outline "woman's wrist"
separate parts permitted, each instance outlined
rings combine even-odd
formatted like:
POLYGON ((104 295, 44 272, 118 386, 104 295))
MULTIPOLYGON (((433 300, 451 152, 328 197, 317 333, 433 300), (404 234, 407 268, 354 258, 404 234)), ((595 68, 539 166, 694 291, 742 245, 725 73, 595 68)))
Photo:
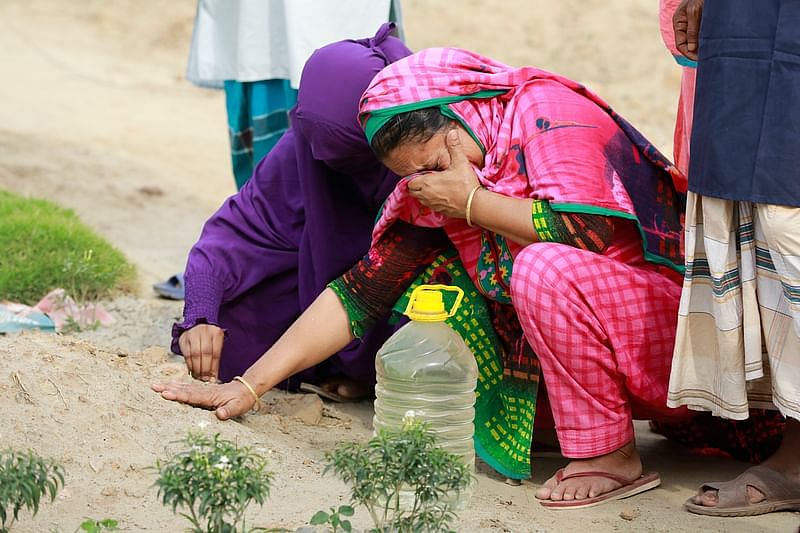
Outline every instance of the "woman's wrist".
POLYGON ((467 223, 470 227, 474 226, 473 207, 476 197, 479 191, 483 189, 480 183, 478 183, 472 188, 467 197, 466 202, 465 208, 464 217, 467 223))
POLYGON ((471 210, 471 219, 472 225, 501 235, 521 245, 525 246, 538 240, 535 235, 531 218, 531 205, 533 201, 529 199, 519 199, 510 197, 482 188, 474 194, 471 210))
POLYGON ((268 375, 261 375, 262 373, 258 370, 257 365, 253 365, 240 376, 253 388, 256 395, 261 396, 273 388, 275 384, 268 375))
POLYGON ((262 405, 260 397, 261 397, 262 393, 257 392, 255 388, 252 386, 248 380, 241 376, 235 376, 232 381, 233 383, 237 383, 244 387, 244 388, 253 401, 254 407, 256 411, 261 410, 262 405))

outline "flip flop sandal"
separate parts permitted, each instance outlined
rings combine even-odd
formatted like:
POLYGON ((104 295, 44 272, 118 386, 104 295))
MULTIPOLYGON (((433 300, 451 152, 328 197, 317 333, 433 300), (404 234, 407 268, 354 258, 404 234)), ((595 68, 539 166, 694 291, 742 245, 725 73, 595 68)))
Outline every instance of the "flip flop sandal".
POLYGON ((694 503, 691 497, 683 506, 692 513, 711 516, 728 517, 754 516, 779 511, 800 511, 800 483, 793 481, 781 473, 764 466, 756 466, 750 468, 733 480, 726 482, 713 482, 702 485, 701 490, 717 490, 718 502, 717 506, 706 506, 694 503), (747 486, 751 486, 764 494, 765 500, 758 503, 749 503, 747 492, 747 486))
POLYGON ((644 473, 639 477, 633 480, 628 480, 614 474, 598 471, 580 472, 564 476, 564 468, 556 472, 556 479, 558 483, 571 479, 587 477, 603 477, 620 483, 620 487, 616 489, 592 498, 577 500, 563 501, 539 500, 542 506, 551 509, 581 509, 596 506, 611 501, 630 497, 654 488, 660 485, 661 481, 659 474, 655 472, 644 473))
POLYGON ((185 294, 184 276, 182 272, 171 277, 167 281, 152 285, 154 290, 161 297, 174 300, 184 300, 185 294))
POLYGON ((337 393, 323 388, 319 386, 304 382, 299 385, 299 390, 304 392, 316 394, 322 398, 339 403, 352 403, 361 401, 366 399, 366 397, 358 398, 345 397, 337 393))

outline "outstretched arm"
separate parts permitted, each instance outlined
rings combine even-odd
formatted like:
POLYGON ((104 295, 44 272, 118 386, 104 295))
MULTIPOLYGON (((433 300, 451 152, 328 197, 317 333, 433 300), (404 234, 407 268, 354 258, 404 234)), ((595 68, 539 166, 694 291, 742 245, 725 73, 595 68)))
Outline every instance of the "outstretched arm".
MULTIPOLYGON (((326 289, 270 349, 241 376, 254 390, 256 394, 260 396, 288 377, 320 362, 343 348, 353 339, 347 313, 336 294, 330 289, 326 289)), ((217 417, 223 420, 243 414, 253 407, 255 399, 245 385, 237 381, 223 384, 191 384, 175 382, 154 385, 153 390, 160 393, 163 398, 215 410, 217 417)))
MULTIPOLYGON (((442 230, 416 227, 398 220, 362 260, 332 283, 330 288, 326 289, 270 349, 241 376, 259 396, 297 372, 317 364, 346 346, 354 337, 354 329, 361 333, 389 313, 393 305, 415 278, 449 243, 442 230)), ((153 389, 167 399, 215 410, 218 417, 223 420, 247 412, 255 402, 255 397, 242 382, 233 382, 219 385, 174 383, 153 385, 153 389)))

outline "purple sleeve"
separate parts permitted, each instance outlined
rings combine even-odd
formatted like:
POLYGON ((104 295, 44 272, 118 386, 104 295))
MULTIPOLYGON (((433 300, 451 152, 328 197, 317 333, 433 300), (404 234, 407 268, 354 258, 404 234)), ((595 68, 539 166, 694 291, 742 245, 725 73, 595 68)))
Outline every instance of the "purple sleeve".
POLYGON ((297 176, 293 134, 290 130, 281 139, 270 154, 258 164, 252 177, 237 194, 227 199, 217 212, 205 223, 200 238, 190 251, 185 272, 185 300, 183 322, 173 326, 172 350, 180 354, 177 340, 183 332, 200 323, 217 324, 220 306, 240 296, 269 277, 278 275, 297 268, 297 253, 304 222, 302 198, 297 176))

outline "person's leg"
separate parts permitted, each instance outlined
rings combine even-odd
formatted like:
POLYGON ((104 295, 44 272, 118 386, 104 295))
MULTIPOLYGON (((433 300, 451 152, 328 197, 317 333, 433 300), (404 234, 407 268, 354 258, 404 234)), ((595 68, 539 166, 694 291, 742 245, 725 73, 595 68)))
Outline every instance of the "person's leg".
MULTIPOLYGON (((758 296, 763 332, 769 357, 773 402, 787 418, 783 439, 777 451, 762 464, 780 473, 796 483, 800 483, 800 424, 800 334, 800 208, 795 208, 757 203, 755 220, 758 267, 758 296)), ((693 498, 694 504, 713 507, 719 503, 718 490, 702 490, 693 498)), ((756 487, 747 485, 747 495, 750 505, 765 501, 765 495, 756 487)))
POLYGON ((767 409, 751 409, 749 417, 745 420, 732 420, 714 416, 707 412, 700 413, 687 420, 675 421, 651 420, 650 429, 671 441, 682 445, 692 453, 706 455, 716 455, 754 464, 760 464, 775 453, 780 446, 786 425, 786 419, 776 411, 767 409))
MULTIPOLYGON (((680 288, 677 284, 651 270, 633 267, 594 253, 559 244, 538 243, 524 249, 515 259, 512 280, 512 298, 527 338, 540 360, 550 397, 562 454, 572 459, 563 474, 591 471, 603 471, 632 481, 642 475, 642 465, 633 443, 632 402, 649 407, 654 412, 672 412, 664 406, 680 288)), ((620 483, 601 477, 584 477, 558 483, 554 477, 536 493, 540 499, 569 500, 593 497, 618 488, 620 483)))
POLYGON ((237 190, 241 188, 250 178, 255 167, 270 151, 289 127, 289 111, 296 102, 297 90, 291 88, 288 80, 278 79, 250 82, 225 81, 224 86, 226 98, 226 105, 232 164, 237 190))
POLYGON ((254 165, 263 159, 272 149, 289 127, 289 111, 295 105, 298 91, 291 88, 289 80, 281 79, 271 79, 248 84, 251 107, 251 114, 253 150, 252 156, 254 165))
POLYGON ((253 131, 250 113, 250 92, 246 83, 229 80, 224 82, 228 128, 232 168, 237 190, 241 188, 251 176, 255 165, 253 154, 253 131))

